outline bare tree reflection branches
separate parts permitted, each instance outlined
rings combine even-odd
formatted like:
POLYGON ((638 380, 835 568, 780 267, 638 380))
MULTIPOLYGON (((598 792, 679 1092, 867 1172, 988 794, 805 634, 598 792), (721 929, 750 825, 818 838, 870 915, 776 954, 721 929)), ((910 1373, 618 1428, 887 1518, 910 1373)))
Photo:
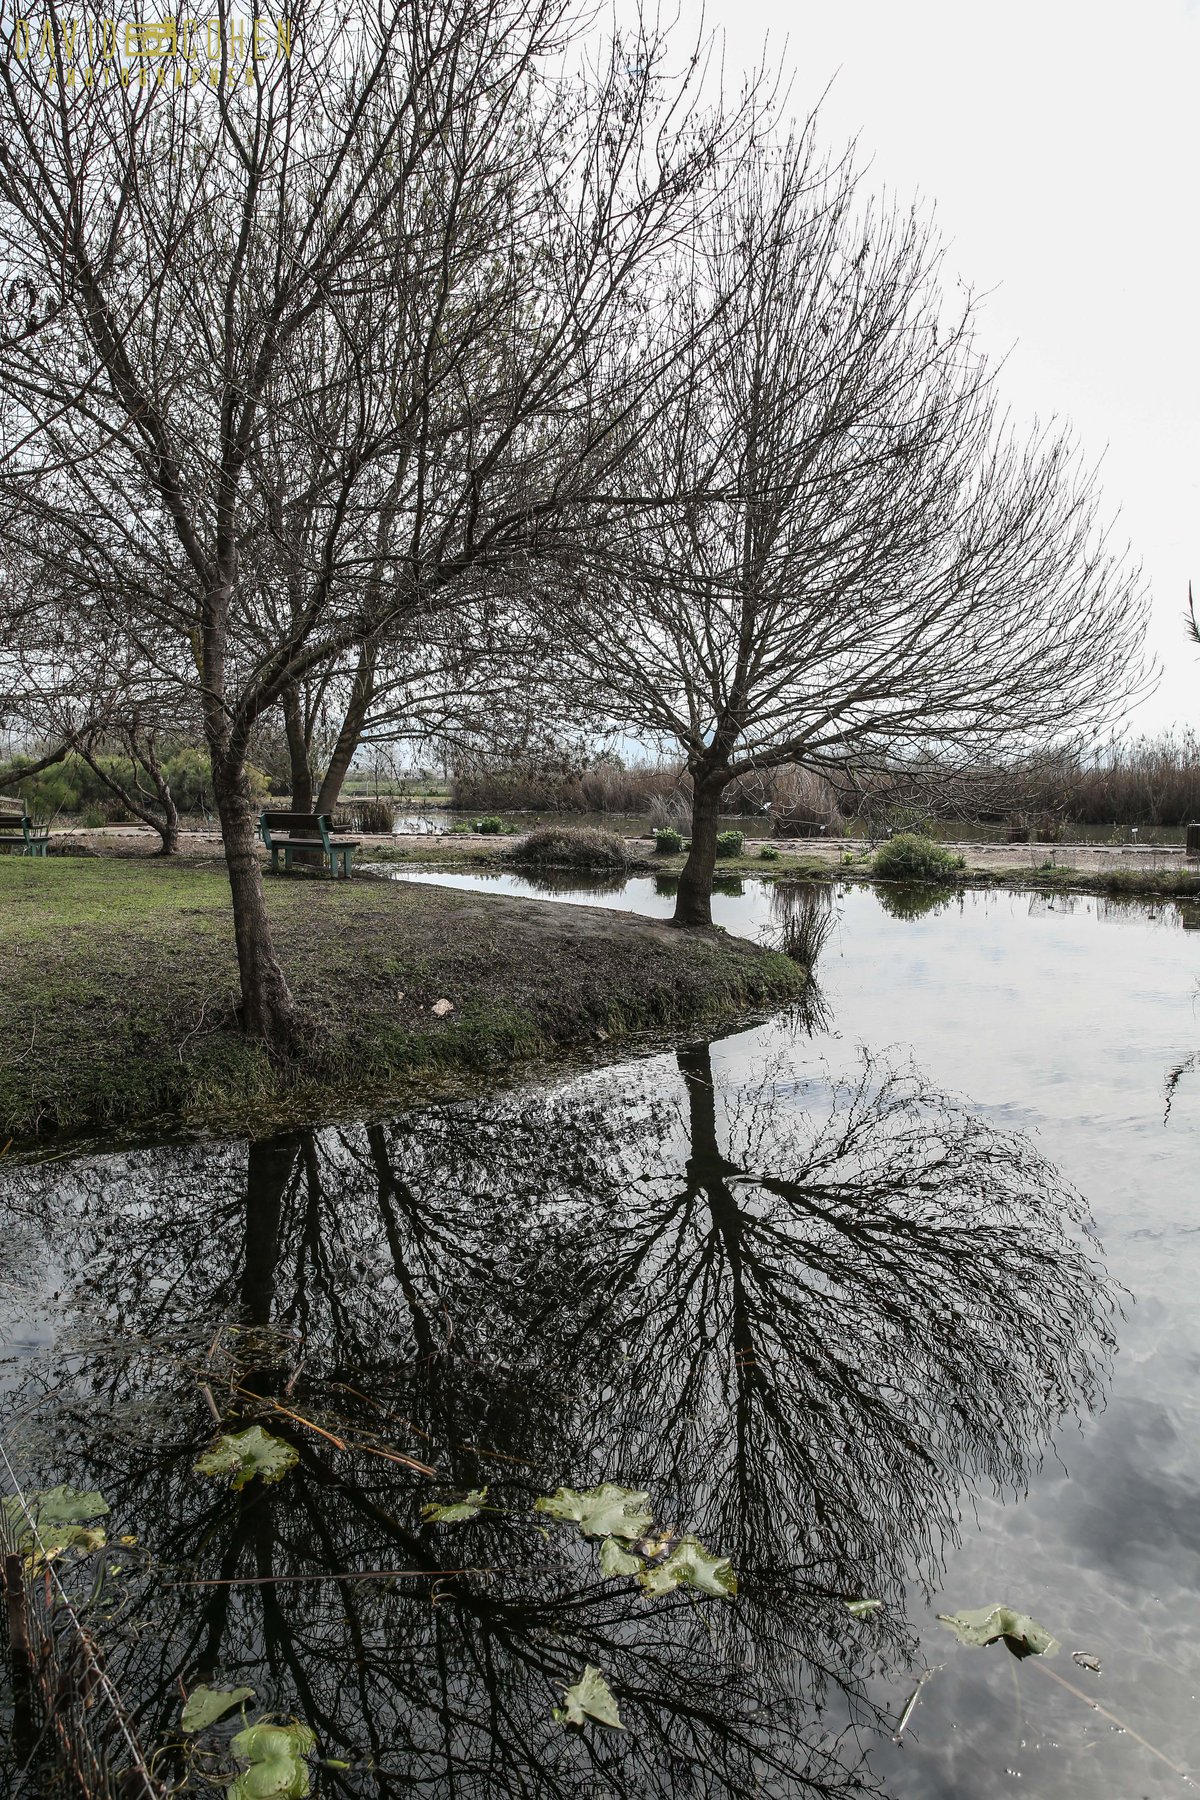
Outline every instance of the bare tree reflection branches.
POLYGON ((181 1676, 247 1679, 263 1703, 301 1712, 348 1770, 322 1776, 332 1792, 360 1795, 830 1795, 868 1791, 871 1712, 862 1689, 872 1661, 910 1658, 904 1584, 935 1581, 965 1480, 1020 1490, 1061 1418, 1098 1400, 1110 1344, 1110 1300, 1081 1227, 1082 1203, 1026 1140, 998 1130, 897 1062, 867 1060, 845 1075, 781 1065, 734 1077, 724 1047, 699 1044, 541 1094, 442 1104, 371 1127, 293 1132, 250 1145, 185 1146, 6 1171, 7 1194, 24 1219, 40 1214, 63 1265, 61 1349, 25 1373, 26 1455, 34 1473, 101 1487, 121 1524, 140 1530, 164 1564, 231 1586, 145 1589, 140 1618, 110 1648, 145 1736, 170 1735, 181 1676), (737 1605, 699 1609, 684 1596, 647 1604, 630 1583, 600 1579, 591 1547, 534 1529, 527 1505, 546 1486, 612 1478, 650 1489, 658 1512, 732 1555, 743 1582, 737 1605), (271 1408, 269 1427, 295 1444, 300 1462, 285 1482, 236 1494, 199 1480, 191 1467, 214 1427, 196 1386, 202 1368, 230 1419, 260 1416, 284 1393, 291 1413, 342 1434, 347 1451, 271 1408), (419 1522, 428 1481, 352 1447, 370 1440, 418 1455, 449 1488, 481 1485, 514 1510, 441 1535, 419 1522), (631 1729, 621 1734, 563 1732, 548 1709, 587 1660, 604 1668, 631 1729), (273 1579, 377 1567, 430 1570, 429 1583, 273 1579), (852 1619, 843 1602, 864 1593, 889 1603, 872 1620, 852 1619), (432 1579, 446 1564, 498 1571, 432 1579))

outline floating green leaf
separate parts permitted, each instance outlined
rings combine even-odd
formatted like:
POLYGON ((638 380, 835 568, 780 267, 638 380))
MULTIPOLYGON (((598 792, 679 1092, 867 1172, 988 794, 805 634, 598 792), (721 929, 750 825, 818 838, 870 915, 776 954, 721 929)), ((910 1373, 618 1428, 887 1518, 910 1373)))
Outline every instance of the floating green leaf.
POLYGON ((637 1539, 647 1530, 654 1516, 646 1504, 649 1498, 648 1492, 633 1490, 609 1482, 595 1489, 578 1491, 560 1486, 554 1495, 537 1499, 534 1509, 560 1519, 577 1523, 583 1535, 637 1539))
POLYGON ((214 1477, 229 1476, 231 1488, 240 1490, 257 1475, 265 1484, 279 1481, 298 1462, 298 1453, 292 1445, 264 1431, 261 1426, 255 1425, 239 1433, 223 1435, 194 1465, 197 1472, 214 1477))
POLYGON ((427 1522, 437 1524, 451 1524, 475 1518, 484 1506, 488 1490, 484 1488, 468 1491, 463 1499, 455 1502, 425 1504, 421 1509, 421 1515, 427 1522))
POLYGON ((563 1706, 554 1708, 552 1716, 557 1722, 582 1726, 586 1716, 613 1728, 623 1729, 615 1699, 600 1670, 592 1665, 587 1665, 580 1680, 565 1689, 563 1706))
POLYGON ((1053 1654, 1059 1647, 1058 1640, 1029 1617, 1000 1604, 963 1611, 953 1615, 939 1614, 938 1619, 952 1629, 963 1643, 974 1646, 984 1646, 1001 1637, 1012 1653, 1018 1657, 1053 1654))
POLYGON ((695 1536, 684 1536, 661 1564, 644 1569, 637 1579, 644 1590, 653 1597, 661 1596, 680 1586, 688 1586, 716 1597, 731 1598, 737 1593, 737 1580, 730 1558, 713 1555, 695 1536))
POLYGON ((188 1696, 182 1710, 181 1727, 184 1732, 191 1733, 202 1731, 233 1708, 255 1695, 255 1689, 245 1686, 229 1689, 198 1686, 188 1696))
POLYGON ((846 1600, 845 1605, 847 1610, 853 1617, 862 1617, 867 1616, 882 1608, 883 1604, 882 1600, 875 1598, 864 1598, 862 1599, 846 1600))
POLYGON ((52 1489, 34 1491, 24 1496, 24 1506, 16 1495, 0 1499, 0 1510, 17 1537, 18 1547, 22 1554, 36 1557, 39 1562, 68 1548, 87 1552, 105 1546, 105 1529, 85 1523, 110 1514, 110 1508, 101 1494, 95 1491, 78 1491, 64 1484, 52 1489), (36 1530, 30 1528, 30 1519, 36 1530))
POLYGON ((230 1748, 235 1756, 248 1762, 249 1766, 226 1789, 226 1800, 302 1800, 309 1791, 309 1771, 305 1758, 315 1746, 315 1735, 309 1727, 298 1722, 282 1725, 263 1721, 241 1731, 233 1738, 230 1748))
POLYGON ((618 1577, 638 1574, 643 1567, 641 1558, 624 1549, 617 1538, 609 1536, 602 1543, 599 1555, 599 1563, 601 1571, 606 1577, 618 1577))

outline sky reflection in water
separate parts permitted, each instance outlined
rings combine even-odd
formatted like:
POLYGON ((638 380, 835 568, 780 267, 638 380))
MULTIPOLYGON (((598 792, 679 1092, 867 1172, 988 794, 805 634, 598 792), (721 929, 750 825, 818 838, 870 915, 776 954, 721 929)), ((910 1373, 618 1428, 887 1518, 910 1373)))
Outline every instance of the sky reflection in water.
MULTIPOLYGON (((353 1764, 319 1779, 331 1794, 975 1794, 1091 1794, 1119 1763, 1132 1792, 1178 1791, 1178 1778, 1030 1665, 956 1646, 932 1613, 1000 1599, 1029 1611, 1065 1641, 1059 1672, 1087 1683, 1065 1650, 1102 1656, 1095 1696, 1178 1763, 1188 1762, 1197 1631, 1181 1600, 1200 1540, 1189 1417, 1196 1348, 1180 1255, 1196 1255, 1184 1184, 1197 1130, 1196 1076, 1182 1075, 1164 1127, 1164 1080, 1195 1038, 1196 943, 1168 917, 977 895, 913 919, 858 891, 843 896, 822 964, 824 1024, 796 1018, 579 1077, 552 1091, 419 1109, 385 1125, 290 1134, 254 1144, 175 1146, 9 1170, 13 1289, 49 1280, 60 1354, 14 1370, 30 1475, 102 1488, 119 1527, 202 1579, 377 1568, 493 1570, 427 1581, 164 1588, 144 1601, 151 1629, 114 1635, 113 1664, 147 1742, 169 1736, 177 1718, 176 1672, 241 1680, 318 1727, 324 1753, 353 1764), (743 1583, 737 1603, 644 1602, 630 1582, 600 1579, 593 1549, 524 1516, 533 1494, 606 1479, 650 1489, 658 1514, 732 1556, 743 1583), (196 1382, 222 1317, 252 1329, 220 1341, 212 1381, 224 1409, 267 1395, 331 1429, 407 1452, 438 1470, 438 1482, 278 1419, 302 1461, 280 1485, 230 1494, 191 1472, 214 1429, 196 1382), (548 1710, 587 1661, 606 1670, 629 1730, 564 1733, 548 1710), (418 1519, 429 1494, 482 1484, 513 1513, 435 1532, 418 1519), (898 1749, 889 1734, 917 1670, 940 1664, 898 1749), (1079 1189, 1099 1220, 1106 1256, 1085 1232, 1079 1189), (1113 1403, 1101 1414, 1114 1334, 1120 1343, 1113 1403), (857 1595, 887 1603, 867 1621, 845 1611, 857 1595)), ((747 883, 745 927, 778 930, 795 901, 747 883)))

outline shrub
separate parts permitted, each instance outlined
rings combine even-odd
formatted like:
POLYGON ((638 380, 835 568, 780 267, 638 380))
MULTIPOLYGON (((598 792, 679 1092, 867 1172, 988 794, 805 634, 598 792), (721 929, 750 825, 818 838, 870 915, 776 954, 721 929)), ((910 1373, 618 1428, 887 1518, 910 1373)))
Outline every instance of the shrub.
POLYGON ((355 801, 352 808, 357 829, 367 834, 390 835, 395 831, 396 808, 392 801, 385 798, 375 797, 355 801))
POLYGON ((502 819, 494 815, 490 815, 475 820, 473 826, 476 833, 483 835, 499 835, 504 833, 505 827, 502 819))
POLYGON ((672 826, 665 826, 654 829, 651 834, 654 840, 655 852, 663 854, 674 854, 682 851, 684 844, 683 834, 672 826))
POLYGON ((949 852, 936 842, 913 833, 900 833, 881 846, 874 855, 872 866, 875 874, 891 879, 903 881, 922 881, 935 880, 964 867, 964 859, 949 852))
POLYGON ((780 851, 769 844, 760 848, 758 854, 759 860, 770 861, 775 861, 780 860, 780 851))
POLYGON ((719 858, 732 858, 740 856, 743 850, 745 840, 743 832, 736 830, 726 830, 717 834, 715 855, 719 858))
POLYGON ((624 869, 629 864, 625 842, 618 834, 598 829, 572 829, 557 827, 545 827, 533 831, 510 852, 510 860, 531 866, 600 869, 624 869))
POLYGON ((655 803, 666 804, 686 782, 679 764, 640 765, 626 770, 618 758, 604 755, 583 761, 565 751, 560 754, 537 755, 505 765, 481 765, 457 770, 451 778, 451 804, 466 811, 492 807, 509 811, 646 813, 655 803))

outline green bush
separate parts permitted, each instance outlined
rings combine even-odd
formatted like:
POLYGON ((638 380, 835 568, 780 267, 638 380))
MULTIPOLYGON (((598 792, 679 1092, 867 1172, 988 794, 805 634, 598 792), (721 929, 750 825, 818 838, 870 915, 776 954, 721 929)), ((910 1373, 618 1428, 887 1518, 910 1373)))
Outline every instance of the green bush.
POLYGON ((715 853, 717 857, 726 859, 740 856, 743 850, 745 839, 744 833, 738 830, 726 830, 717 834, 715 853))
POLYGON ((759 860, 770 861, 776 861, 780 860, 780 854, 779 850, 769 845, 760 848, 758 854, 759 860))
POLYGON ((936 842, 913 833, 899 833, 876 850, 872 864, 874 873, 889 879, 904 881, 922 881, 935 880, 964 867, 964 859, 949 852, 936 842))
POLYGON ((675 854, 681 852, 684 846, 684 839, 682 834, 672 826, 655 828, 652 833, 656 853, 665 854, 675 854))
MULTIPOLYGON (((85 824, 113 822, 131 816, 120 800, 83 758, 72 755, 21 782, 18 791, 33 815, 42 819, 58 814, 81 819, 85 824)), ((210 815, 215 811, 208 754, 203 750, 185 745, 160 753, 160 762, 178 812, 183 815, 210 815)), ((127 756, 105 754, 96 758, 102 768, 125 787, 141 790, 141 797, 153 808, 155 799, 150 783, 143 773, 139 785, 127 756)), ((251 764, 246 771, 253 802, 259 805, 269 792, 267 778, 261 770, 251 764)), ((3 767, 3 773, 16 772, 32 759, 19 756, 3 767)))
POLYGON ((601 869, 624 869, 629 864, 625 841, 615 833, 597 829, 572 829, 560 827, 545 827, 533 831, 508 854, 511 861, 532 866, 601 869))
POLYGON ((476 833, 483 835, 499 835, 504 833, 505 829, 503 820, 497 816, 492 815, 481 818, 474 821, 474 829, 476 833))

